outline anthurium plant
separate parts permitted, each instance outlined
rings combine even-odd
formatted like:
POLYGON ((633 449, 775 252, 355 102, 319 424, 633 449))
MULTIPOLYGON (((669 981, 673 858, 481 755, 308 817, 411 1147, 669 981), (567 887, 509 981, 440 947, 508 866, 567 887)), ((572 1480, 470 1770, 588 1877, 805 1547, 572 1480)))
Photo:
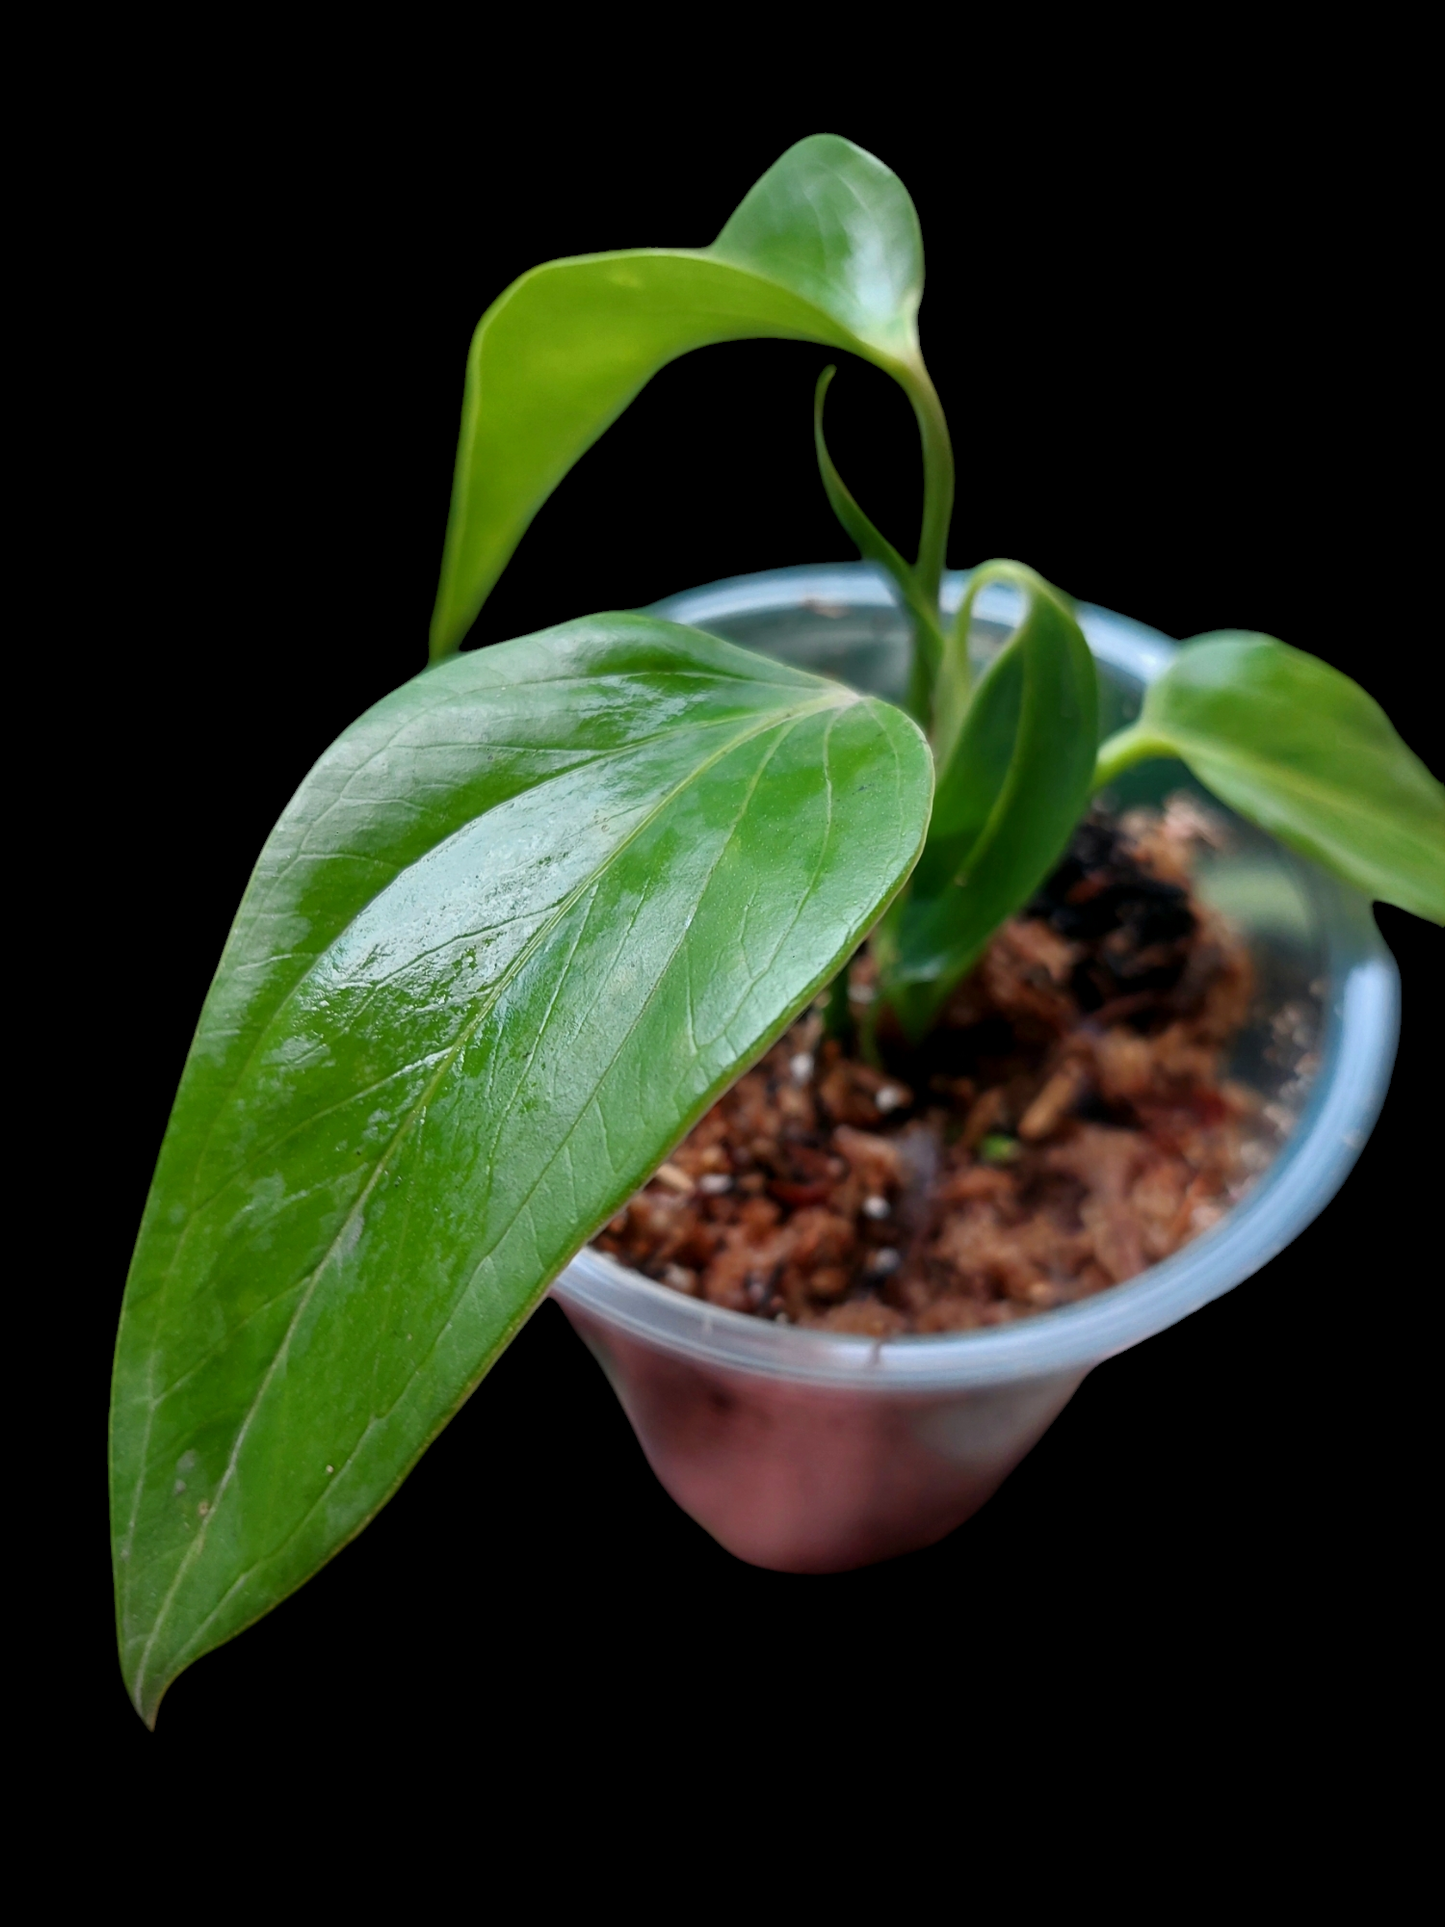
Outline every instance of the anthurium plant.
POLYGON ((710 247, 612 252, 548 262, 515 281, 483 316, 472 343, 429 665, 351 725, 311 770, 261 852, 202 1012, 159 1159, 126 1290, 115 1359, 111 1437, 114 1568, 122 1668, 136 1708, 148 1723, 177 1673, 285 1598, 364 1527, 483 1377, 568 1260, 641 1184, 697 1119, 870 938, 884 1001, 916 1042, 991 937, 1054 867, 1094 792, 1140 758, 1178 756, 1225 803, 1371 895, 1445 922, 1445 794, 1366 693, 1322 662, 1269 636, 1229 633, 1194 640, 1150 689, 1137 722, 1098 746, 1095 668, 1068 597, 1015 561, 978 566, 952 622, 939 607, 954 484, 949 430, 919 349, 922 241, 910 196, 885 165, 841 138, 800 141, 761 178, 710 247), (842 526, 892 583, 915 637, 906 709, 643 613, 601 613, 465 654, 467 630, 541 503, 659 369, 692 349, 758 336, 803 340, 873 363, 900 384, 918 420, 925 485, 917 558, 909 563, 872 524, 830 461, 822 427, 830 365, 813 398, 820 478, 842 526), (975 679, 967 647, 975 597, 996 580, 1016 586, 1022 613, 1007 645, 975 679))

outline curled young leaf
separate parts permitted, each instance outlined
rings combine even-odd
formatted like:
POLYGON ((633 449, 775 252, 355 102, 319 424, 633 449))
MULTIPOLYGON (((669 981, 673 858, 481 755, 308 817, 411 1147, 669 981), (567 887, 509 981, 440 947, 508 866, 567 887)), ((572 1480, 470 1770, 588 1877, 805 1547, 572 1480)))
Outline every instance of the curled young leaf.
POLYGON ((840 137, 818 134, 795 144, 755 185, 709 249, 634 249, 554 261, 526 273, 492 304, 476 330, 469 355, 454 483, 431 645, 434 660, 455 651, 536 512, 568 471, 662 366, 694 348, 763 336, 807 340, 856 353, 894 375, 910 394, 930 456, 924 539, 935 593, 951 499, 947 430, 919 354, 916 321, 924 269, 917 217, 903 184, 881 162, 840 137))
POLYGON ((1355 682, 1319 659, 1260 633, 1220 632, 1191 641, 1147 691, 1139 720, 1102 745, 1095 782, 1099 788, 1132 764, 1154 756, 1177 756, 1225 803, 1305 855, 1318 861, 1368 894, 1445 924, 1445 790, 1401 739, 1383 711, 1355 682))
POLYGON ((851 952, 914 861, 928 817, 933 773, 926 743, 901 711, 672 623, 608 615, 456 658, 419 676, 352 725, 311 772, 268 842, 230 936, 187 1063, 137 1244, 117 1341, 110 1437, 115 1573, 122 1666, 137 1708, 149 1722, 175 1674, 275 1605, 361 1530, 483 1375, 569 1258, 851 952))
POLYGON ((905 898, 894 907, 878 940, 886 993, 909 1034, 920 1037, 952 986, 971 968, 999 924, 1026 902, 1060 856, 1087 801, 1097 738, 1097 681, 1092 659, 1073 612, 1055 589, 1022 565, 999 561, 975 570, 948 645, 939 691, 937 795, 928 839, 905 898), (1012 637, 965 702, 957 698, 973 600, 988 581, 1014 582, 1024 596, 1024 613, 1012 637))

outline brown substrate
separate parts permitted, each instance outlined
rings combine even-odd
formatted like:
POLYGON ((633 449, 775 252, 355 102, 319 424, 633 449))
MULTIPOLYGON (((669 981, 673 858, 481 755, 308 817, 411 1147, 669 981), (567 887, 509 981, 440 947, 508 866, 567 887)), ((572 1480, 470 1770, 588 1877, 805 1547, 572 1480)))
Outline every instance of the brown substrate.
MULTIPOLYGON (((936 1333, 998 1324, 1066 1304, 1129 1278, 1175 1250, 1219 1217, 1245 1180, 1258 1102, 1220 1071, 1252 996, 1245 950, 1189 890, 1189 853, 1209 825, 1182 799, 1159 814, 1083 823, 1065 860, 1024 914, 1004 927, 920 1050, 880 1024, 881 1070, 858 1061, 824 1033, 821 1010, 813 1009, 706 1115, 653 1179, 596 1238, 598 1247, 671 1287, 739 1312, 861 1334, 936 1333)), ((863 955, 851 967, 854 1017, 871 1003, 871 961, 863 955)))

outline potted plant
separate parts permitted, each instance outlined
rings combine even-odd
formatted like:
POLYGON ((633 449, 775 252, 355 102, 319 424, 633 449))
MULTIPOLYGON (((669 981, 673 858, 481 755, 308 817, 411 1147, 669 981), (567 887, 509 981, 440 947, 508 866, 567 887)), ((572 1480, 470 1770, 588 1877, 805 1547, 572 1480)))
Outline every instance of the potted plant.
MULTIPOLYGON (((1445 797, 1367 695, 1313 659, 1263 636, 1204 637, 1172 659, 1155 638, 1085 610, 1014 562, 944 579, 953 479, 947 428, 917 345, 922 250, 911 202, 889 170, 847 142, 818 136, 783 155, 706 250, 646 250, 550 263, 517 281, 484 316, 473 345, 430 667, 348 729, 305 781, 268 842, 233 927, 189 1057, 137 1246, 118 1339, 112 1415, 112 1499, 121 1660, 137 1708, 149 1722, 176 1673, 277 1603, 363 1528, 558 1277, 562 1303, 607 1365, 659 1471, 685 1504, 746 1557, 818 1570, 885 1555, 944 1532, 992 1490, 1094 1362, 1229 1288, 1305 1222, 1338 1182, 1378 1100, 1393 1038, 1392 985, 1363 907, 1373 895, 1445 921, 1445 797), (1325 1031, 1311 1108, 1263 1180, 1207 1234, 1136 1278, 986 1329, 901 1337, 755 1314, 584 1253, 712 1107, 799 1020, 813 1025, 806 1084, 824 1051, 870 1075, 877 1119, 900 1051, 920 1062, 1000 930, 1055 878, 1094 796, 1166 756, 1182 760, 1214 797, 1308 863, 1305 924, 1281 970, 1321 957, 1325 1031), (824 373, 814 402, 818 461, 829 500, 870 566, 844 580, 734 585, 660 613, 598 615, 464 656, 465 632, 542 500, 660 366, 697 345, 757 336, 800 338, 872 361, 901 385, 919 421, 926 481, 919 558, 910 566, 873 527, 832 465, 823 434, 824 373), (874 610, 872 680, 897 702, 831 676, 850 612, 874 610), (1106 702, 1139 710, 1100 745, 1098 663, 1106 702), (725 639, 761 617, 770 654, 725 639)), ((986 1091, 971 1091, 961 1139, 986 1191, 1032 1143, 1025 1114, 964 1143, 986 1091)), ((1066 1051, 1043 1080, 1085 1093, 1066 1051)), ((862 1204, 903 1207, 875 1178, 862 1204)), ((677 1167, 679 1197, 710 1174, 677 1167)))

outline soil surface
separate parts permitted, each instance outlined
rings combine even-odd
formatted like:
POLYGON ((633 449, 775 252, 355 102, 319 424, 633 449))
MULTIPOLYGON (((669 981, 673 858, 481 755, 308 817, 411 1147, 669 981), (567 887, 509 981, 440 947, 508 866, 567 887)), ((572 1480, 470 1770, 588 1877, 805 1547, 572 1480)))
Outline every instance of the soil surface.
MULTIPOLYGON (((1174 1251, 1221 1216, 1261 1163, 1260 1099, 1220 1074, 1252 998, 1251 964, 1241 943, 1190 890, 1191 855, 1218 831, 1183 795, 1158 812, 1086 820, 1059 868, 1023 914, 1003 927, 919 1050, 885 1019, 878 1024, 879 1069, 824 1034, 821 999, 709 1113, 594 1243, 664 1285, 738 1312, 877 1337, 986 1327, 1047 1311, 1126 1280, 1174 1251)), ((873 1002, 871 959, 863 952, 850 967, 850 1008, 856 1022, 873 1002)))

